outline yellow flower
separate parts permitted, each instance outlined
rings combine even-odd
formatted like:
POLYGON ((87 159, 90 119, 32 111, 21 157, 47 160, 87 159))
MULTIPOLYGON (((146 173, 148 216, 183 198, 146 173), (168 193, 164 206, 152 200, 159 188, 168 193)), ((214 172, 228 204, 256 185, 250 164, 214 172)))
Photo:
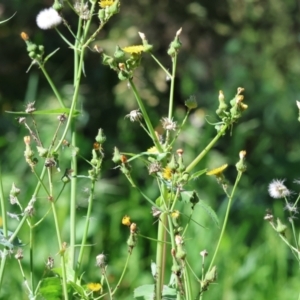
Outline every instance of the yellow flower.
POLYGON ((167 167, 163 169, 163 173, 162 174, 163 178, 167 180, 171 180, 172 176, 172 171, 170 167, 167 167))
POLYGON ((114 2, 114 0, 100 0, 99 3, 100 7, 103 8, 111 6, 114 2))
POLYGON ((145 49, 143 45, 137 45, 135 46, 129 46, 121 49, 124 51, 124 52, 132 54, 140 54, 140 53, 145 51, 145 49))
POLYGON ((132 225, 131 224, 130 217, 126 215, 122 218, 122 224, 128 226, 132 225))
POLYGON ((88 289, 94 292, 100 291, 102 288, 101 284, 99 283, 88 283, 87 286, 88 289))
POLYGON ((180 214, 181 213, 177 210, 176 210, 171 213, 171 217, 175 219, 179 218, 180 214))
POLYGON ((210 175, 220 176, 223 172, 228 166, 228 164, 224 164, 223 166, 216 168, 206 173, 206 175, 212 176, 210 175))
POLYGON ((147 150, 148 153, 158 154, 159 152, 155 146, 152 147, 147 150))

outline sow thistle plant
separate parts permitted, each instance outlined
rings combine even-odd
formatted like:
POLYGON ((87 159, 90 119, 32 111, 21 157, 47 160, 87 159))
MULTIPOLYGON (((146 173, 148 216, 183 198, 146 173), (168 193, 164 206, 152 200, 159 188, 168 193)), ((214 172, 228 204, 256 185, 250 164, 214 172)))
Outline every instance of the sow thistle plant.
MULTIPOLYGON (((284 209, 288 215, 287 220, 291 227, 291 230, 289 230, 288 225, 284 222, 278 218, 275 219, 273 213, 268 210, 265 215, 264 220, 268 221, 273 230, 277 233, 282 241, 288 246, 296 260, 300 265, 300 235, 296 232, 295 223, 295 219, 297 219, 299 211, 297 206, 300 199, 300 193, 297 197, 295 201, 290 201, 296 193, 288 189, 286 185, 284 179, 275 179, 268 185, 268 191, 271 198, 278 199, 284 199, 284 209), (291 232, 291 237, 289 236, 291 232)), ((300 101, 296 101, 296 105, 298 109, 299 116, 297 121, 300 121, 300 101)), ((294 180, 294 183, 300 184, 300 180, 294 180)))
MULTIPOLYGON (((99 276, 91 282, 85 282, 86 268, 83 263, 92 212, 94 208, 95 186, 100 177, 104 157, 106 136, 103 129, 99 129, 91 149, 91 158, 81 158, 76 136, 76 123, 80 113, 78 101, 80 86, 84 72, 84 59, 86 52, 91 50, 98 34, 114 14, 120 11, 120 0, 68 2, 56 0, 51 8, 46 9, 39 13, 36 20, 39 28, 56 30, 58 34, 74 52, 74 69, 73 92, 69 107, 47 71, 47 62, 58 50, 46 55, 47 49, 31 40, 27 33, 22 32, 21 37, 25 42, 28 55, 31 60, 30 68, 36 67, 42 72, 49 84, 57 100, 57 108, 50 110, 38 110, 34 102, 28 104, 24 112, 17 112, 19 125, 25 128, 28 133, 24 138, 24 158, 36 181, 33 196, 25 202, 19 200, 22 192, 14 183, 9 193, 10 205, 17 205, 20 213, 16 215, 9 214, 5 193, 0 185, 1 206, 3 227, 0 232, 2 249, 1 253, 0 284, 2 285, 7 261, 15 256, 24 280, 24 287, 29 299, 43 298, 48 299, 116 299, 118 290, 125 276, 131 256, 135 248, 140 246, 137 241, 148 234, 139 230, 139 224, 132 221, 129 212, 119 222, 128 227, 128 255, 124 259, 124 268, 118 280, 113 282, 109 277, 110 271, 105 254, 101 253, 95 258, 95 268, 99 268, 99 276), (33 281, 34 263, 32 255, 33 248, 39 246, 32 243, 36 228, 52 217, 57 241, 57 257, 45 256, 47 275, 42 277, 38 283, 33 281), (87 178, 89 182, 89 196, 83 233, 79 242, 76 237, 77 223, 76 206, 77 181, 81 177, 87 178), (70 236, 61 236, 63 223, 58 217, 57 204, 60 198, 67 193, 66 185, 70 185, 70 236), (53 120, 53 115, 57 115, 50 143, 46 144, 45 137, 38 129, 37 114, 53 120), (42 193, 47 195, 48 210, 41 218, 36 219, 36 209, 42 193), (73 29, 63 15, 67 3, 78 19, 77 30, 73 29), (63 161, 71 167, 64 170, 60 170, 65 149, 71 149, 70 161, 63 161), (85 160, 88 166, 85 174, 78 174, 77 167, 79 158, 85 160), (27 228, 30 237, 28 246, 19 238, 21 228, 27 228), (30 274, 25 273, 22 262, 25 255, 30 259, 30 274), (66 37, 59 31, 59 26, 66 26, 70 34, 66 37), (9 217, 16 218, 19 224, 15 229, 11 227, 9 217), (61 186, 55 181, 59 172, 61 177, 61 186), (99 26, 91 33, 91 23, 99 26)), ((226 103, 224 93, 220 90, 218 99, 219 105, 216 113, 219 121, 215 123, 216 135, 207 145, 202 145, 203 149, 194 159, 186 158, 184 148, 176 148, 176 141, 187 122, 193 109, 197 108, 197 100, 193 95, 185 101, 186 113, 183 120, 176 120, 174 113, 174 93, 177 59, 181 46, 180 36, 183 29, 178 29, 166 53, 171 59, 172 67, 170 71, 154 56, 153 45, 149 43, 144 33, 139 33, 141 44, 123 47, 117 46, 114 53, 99 51, 103 64, 115 71, 118 78, 128 84, 136 101, 137 107, 124 117, 128 120, 141 126, 152 145, 148 150, 140 153, 127 153, 125 149, 114 148, 112 167, 117 168, 127 179, 132 189, 136 189, 148 203, 157 227, 157 237, 148 237, 156 242, 156 251, 153 255, 154 262, 150 263, 153 280, 149 284, 135 288, 133 297, 137 299, 202 299, 209 288, 217 279, 217 268, 215 261, 222 241, 235 191, 243 173, 246 169, 245 159, 247 151, 240 151, 238 161, 236 165, 237 175, 234 185, 230 188, 224 174, 227 164, 210 171, 196 169, 202 159, 226 132, 232 133, 234 126, 248 106, 244 103, 243 88, 239 88, 231 101, 226 103), (228 204, 215 250, 212 255, 205 250, 194 248, 199 254, 199 269, 196 262, 190 261, 185 243, 196 206, 203 207, 216 222, 217 214, 198 196, 197 191, 189 188, 190 181, 199 180, 204 174, 215 177, 228 199, 228 204), (134 82, 135 71, 141 64, 143 55, 150 55, 170 80, 169 106, 165 115, 161 117, 161 124, 164 131, 161 135, 155 129, 157 122, 149 118, 149 109, 145 104, 134 82), (136 182, 135 163, 136 159, 142 161, 149 175, 157 184, 157 199, 150 198, 136 182), (182 221, 181 203, 190 208, 190 213, 187 223, 182 221), (171 270, 170 284, 166 284, 165 272, 171 270), (197 283, 197 290, 192 290, 193 282, 197 283)))

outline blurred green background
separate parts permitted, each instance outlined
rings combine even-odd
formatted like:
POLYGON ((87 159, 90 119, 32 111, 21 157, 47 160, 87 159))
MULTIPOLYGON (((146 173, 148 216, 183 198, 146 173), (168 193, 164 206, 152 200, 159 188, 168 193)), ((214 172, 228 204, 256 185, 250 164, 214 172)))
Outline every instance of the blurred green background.
MULTIPOLYGON (((190 95, 196 95, 199 107, 190 117, 187 125, 176 146, 185 149, 185 161, 189 162, 215 136, 215 129, 204 120, 216 121, 215 112, 218 105, 218 91, 223 90, 227 100, 232 99, 238 86, 245 87, 245 102, 250 106, 234 129, 232 137, 228 132, 197 168, 212 168, 227 162, 230 166, 225 176, 233 183, 236 175, 235 165, 240 150, 246 150, 248 169, 243 177, 234 201, 226 234, 217 261, 219 282, 211 287, 204 299, 244 300, 277 299, 299 299, 299 268, 294 258, 263 219, 266 209, 270 209, 287 224, 288 222, 283 202, 271 199, 267 192, 269 182, 275 178, 286 179, 287 186, 297 194, 300 188, 293 181, 299 178, 300 147, 299 140, 298 110, 295 101, 299 96, 300 48, 300 3, 294 0, 261 0, 171 1, 121 1, 121 12, 113 17, 94 42, 108 54, 112 54, 116 45, 125 46, 141 43, 137 31, 145 33, 149 42, 155 46, 154 52, 167 68, 172 66, 166 51, 177 30, 182 27, 181 40, 183 44, 179 57, 175 101, 175 120, 182 120, 185 111, 184 102, 190 95)), ((137 223, 143 235, 155 238, 156 226, 149 206, 114 167, 111 158, 114 146, 125 152, 141 152, 153 145, 137 124, 124 120, 124 116, 137 107, 133 96, 126 83, 118 81, 116 74, 101 64, 101 56, 92 50, 87 53, 85 66, 86 74, 81 87, 80 101, 82 112, 77 130, 81 155, 88 159, 98 128, 103 128, 107 137, 104 147, 105 157, 101 181, 97 182, 95 204, 88 242, 93 246, 86 248, 84 281, 97 282, 100 274, 95 265, 95 256, 101 252, 107 255, 108 271, 112 285, 116 284, 126 258, 128 229, 121 226, 121 218, 127 213, 137 223)), ((24 206, 31 198, 35 180, 25 161, 23 136, 28 134, 7 111, 22 111, 28 102, 35 101, 39 109, 56 108, 57 104, 45 79, 36 67, 25 73, 31 63, 19 32, 26 31, 34 42, 44 45, 47 54, 59 47, 60 51, 47 63, 47 69, 67 101, 72 96, 72 51, 63 43, 54 30, 40 31, 35 24, 36 15, 42 9, 52 5, 52 1, 22 0, 0 1, 0 21, 17 12, 13 19, 0 26, 0 145, 3 183, 7 198, 12 182, 22 189, 20 200, 24 206)), ((137 70, 134 80, 148 108, 153 123, 159 125, 159 120, 167 114, 169 86, 164 74, 148 56, 144 55, 142 66, 137 70)), ((155 260, 155 243, 141 238, 134 250, 128 271, 115 299, 132 299, 132 289, 142 284, 152 282, 150 267, 151 260, 155 260)), ((199 252, 206 249, 210 254, 216 245, 219 230, 201 208, 197 207, 193 218, 206 228, 193 224, 185 243, 191 263, 200 275, 201 263, 199 252)), ((50 214, 35 232, 35 259, 36 281, 44 275, 46 258, 50 255, 57 259, 57 247, 52 218, 50 214)), ((191 185, 201 198, 214 208, 222 221, 224 215, 226 199, 214 178, 202 177, 191 185)), ((9 260, 1 299, 27 299, 17 263, 13 257, 9 260)), ((146 194, 154 200, 158 195, 157 188, 143 166, 136 162, 133 166, 135 177, 146 194)), ((80 236, 85 218, 88 194, 84 191, 90 182, 83 179, 79 181, 78 198, 78 236, 80 236)), ((56 119, 37 117, 38 128, 45 144, 49 143, 55 129, 56 119)), ((58 202, 63 236, 67 240, 69 231, 68 214, 68 190, 58 202)), ((48 208, 47 199, 41 194, 36 207, 36 221, 48 208)), ((71 150, 65 149, 60 158, 62 170, 70 166, 71 150)), ((70 10, 65 10, 64 16, 72 27, 76 27, 76 20, 70 10)), ((78 173, 86 175, 89 166, 81 159, 78 173)), ((28 248, 24 246, 24 264, 28 275, 29 261, 28 248)), ((29 240, 28 231, 25 227, 19 236, 26 245, 29 240)), ((14 230, 18 221, 10 219, 10 229, 14 230)), ((56 174, 56 183, 60 185, 61 174, 56 174)), ((15 207, 9 207, 9 212, 18 213, 15 207)), ((61 25, 61 31, 68 35, 67 31, 61 25)))

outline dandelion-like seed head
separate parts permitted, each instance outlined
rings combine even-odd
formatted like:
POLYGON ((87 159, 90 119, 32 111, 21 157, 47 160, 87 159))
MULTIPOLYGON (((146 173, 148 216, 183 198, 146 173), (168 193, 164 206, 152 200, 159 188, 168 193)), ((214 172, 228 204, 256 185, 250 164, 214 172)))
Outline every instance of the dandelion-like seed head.
POLYGON ((273 198, 278 199, 290 196, 291 193, 284 184, 284 181, 286 180, 282 180, 274 179, 269 185, 268 189, 269 195, 273 198))
POLYGON ((75 2, 74 7, 75 10, 78 14, 81 19, 88 20, 90 19, 90 13, 88 5, 88 3, 84 3, 83 5, 80 1, 76 1, 78 2, 75 2))
POLYGON ((292 203, 288 202, 284 208, 284 210, 290 211, 289 212, 294 214, 298 214, 298 208, 292 203))
POLYGON ((176 122, 171 119, 167 117, 163 117, 161 121, 162 125, 165 130, 171 131, 175 131, 177 127, 177 126, 176 122))
POLYGON ((62 19, 58 12, 54 9, 53 8, 49 8, 43 10, 37 15, 36 22, 39 28, 45 30, 50 29, 57 26, 58 25, 62 22, 62 19))
POLYGON ((140 113, 139 109, 135 109, 137 110, 132 110, 130 113, 125 116, 125 118, 129 118, 131 122, 140 121, 142 118, 143 117, 141 111, 140 113))
POLYGON ((106 262, 106 257, 103 253, 96 256, 96 266, 101 267, 99 268, 103 268, 105 266, 106 262))

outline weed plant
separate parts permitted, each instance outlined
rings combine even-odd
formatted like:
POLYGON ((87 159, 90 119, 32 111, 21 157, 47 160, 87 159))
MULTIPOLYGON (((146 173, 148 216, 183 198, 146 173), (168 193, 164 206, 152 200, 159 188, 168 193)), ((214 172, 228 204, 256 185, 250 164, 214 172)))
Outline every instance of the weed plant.
MULTIPOLYGON (((151 280, 148 284, 137 287, 130 286, 129 294, 136 299, 200 299, 209 298, 208 291, 217 280, 217 270, 216 260, 224 234, 236 188, 246 168, 245 161, 246 151, 237 152, 236 179, 232 187, 225 177, 226 164, 212 170, 199 169, 199 164, 220 138, 227 138, 234 133, 234 127, 248 106, 244 103, 243 88, 239 87, 231 100, 226 102, 223 92, 219 91, 216 123, 209 123, 216 128, 216 134, 207 145, 197 145, 198 153, 194 158, 185 157, 185 146, 178 147, 178 141, 193 110, 197 108, 197 100, 192 94, 185 102, 186 112, 182 119, 174 120, 174 96, 177 61, 181 46, 180 36, 183 29, 177 31, 166 52, 171 61, 171 70, 167 69, 155 56, 155 46, 150 43, 144 33, 138 32, 141 39, 140 45, 121 47, 117 45, 114 54, 97 46, 98 34, 114 15, 120 12, 120 0, 82 1, 71 2, 55 0, 53 6, 40 12, 36 19, 38 27, 43 30, 56 30, 58 35, 73 52, 73 84, 71 96, 66 96, 59 89, 47 69, 47 63, 60 49, 47 54, 47 49, 31 40, 26 32, 21 32, 31 64, 28 69, 37 68, 44 76, 52 90, 57 104, 49 109, 39 109, 38 101, 29 102, 23 112, 10 112, 18 115, 18 123, 29 132, 24 138, 24 162, 30 170, 30 178, 25 180, 35 187, 31 197, 24 199, 22 190, 13 182, 9 192, 0 187, 2 221, 1 244, 0 287, 3 292, 3 282, 9 269, 7 265, 13 260, 19 267, 24 295, 29 299, 116 299, 124 281, 131 282, 127 275, 129 263, 141 239, 147 239, 155 244, 152 261, 146 262, 151 270, 151 280), (105 135, 105 128, 100 128, 95 134, 95 142, 89 146, 91 157, 82 157, 81 152, 82 145, 77 139, 77 125, 82 114, 79 101, 81 85, 90 70, 85 69, 85 57, 90 50, 101 56, 102 63, 114 71, 119 79, 125 83, 136 101, 136 108, 124 116, 123 122, 131 121, 132 131, 138 124, 144 131, 144 139, 148 139, 153 146, 141 153, 132 153, 124 149, 114 148, 111 160, 105 146, 106 139, 114 139, 105 135), (95 199, 103 196, 95 187, 105 176, 102 172, 104 161, 108 161, 128 182, 130 189, 135 190, 148 205, 153 217, 153 223, 158 229, 155 237, 139 229, 139 223, 132 218, 130 210, 119 222, 128 228, 127 246, 124 239, 119 243, 128 249, 123 259, 122 269, 118 278, 110 276, 113 268, 108 262, 109 253, 104 253, 100 245, 88 243, 88 239, 92 216, 97 203, 95 199), (135 72, 145 55, 150 56, 157 67, 162 69, 169 84, 168 109, 158 125, 151 117, 150 110, 135 84, 135 72), (202 224, 194 216, 198 206, 221 228, 213 251, 195 248, 187 251, 185 245, 189 238, 194 238, 190 228, 195 225, 200 228, 202 224), (206 201, 201 200, 191 183, 207 175, 215 177, 227 200, 225 215, 218 216, 206 201), (41 252, 41 243, 35 239, 38 229, 46 225, 53 230, 54 236, 46 237, 43 243, 47 243, 49 248, 56 247, 56 256, 41 252), (78 216, 78 205, 79 183, 82 179, 89 184, 86 190, 88 198, 84 221, 78 216), (139 175, 135 167, 138 163, 143 165, 145 171, 151 179, 151 189, 159 196, 153 197, 148 195, 139 182, 139 175), (44 257, 45 266, 43 274, 36 281, 37 257, 44 257), (65 10, 71 10, 77 21, 77 29, 72 28, 70 20, 64 18, 65 10), (89 247, 98 248, 98 255, 93 258, 89 257, 89 247), (40 122, 52 124, 51 130, 41 131, 40 122), (62 208, 69 209, 67 220, 60 217, 62 208), (88 268, 91 258, 95 261, 96 273, 88 268), (79 171, 78 162, 85 161, 86 171, 79 171), (59 30, 64 25, 70 34, 66 35, 59 30), (25 258, 29 263, 29 271, 23 267, 25 258), (17 207, 18 213, 11 213, 12 208, 17 207), (68 198, 68 205, 59 202, 68 198), (94 273, 93 281, 86 280, 94 273), (66 235, 66 225, 69 229, 66 235)), ((98 224, 99 235, 106 224, 98 224)))

